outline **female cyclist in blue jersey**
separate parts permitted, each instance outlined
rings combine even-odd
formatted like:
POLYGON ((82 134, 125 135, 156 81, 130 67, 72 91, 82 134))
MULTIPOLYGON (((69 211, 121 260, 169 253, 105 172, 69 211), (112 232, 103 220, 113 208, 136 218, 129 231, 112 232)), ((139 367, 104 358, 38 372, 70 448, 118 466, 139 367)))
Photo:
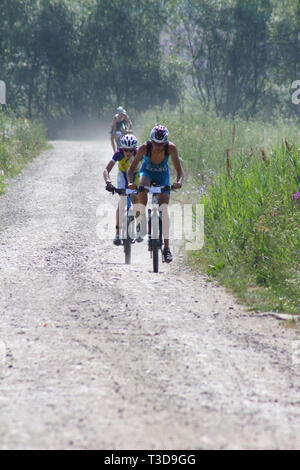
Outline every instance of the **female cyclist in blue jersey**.
MULTIPOLYGON (((117 179, 117 187, 120 189, 124 189, 128 188, 127 171, 131 162, 137 153, 137 140, 135 136, 131 134, 127 134, 121 138, 121 147, 116 151, 104 170, 103 175, 106 185, 105 190, 112 191, 114 187, 110 178, 110 173, 115 164, 118 163, 119 169, 117 179)), ((116 234, 113 241, 115 245, 121 245, 120 232, 120 221, 122 221, 122 215, 127 203, 127 197, 121 197, 116 212, 116 234)), ((131 195, 131 199, 133 203, 137 203, 137 196, 131 195)), ((138 171, 135 171, 134 178, 138 182, 138 171)))
MULTIPOLYGON (((169 160, 170 156, 177 174, 177 181, 172 185, 175 190, 181 188, 184 176, 183 168, 180 162, 176 146, 168 140, 168 130, 165 126, 158 125, 153 128, 150 134, 150 140, 139 147, 137 153, 128 170, 128 185, 130 189, 134 189, 136 185, 134 181, 134 174, 139 163, 144 160, 139 171, 139 185, 144 186, 148 186, 153 182, 160 186, 170 186, 169 160)), ((165 262, 172 262, 172 255, 169 246, 169 237, 168 228, 164 232, 164 245, 163 254, 165 262)), ((160 205, 169 204, 170 194, 170 190, 164 190, 158 196, 158 201, 160 205)), ((138 193, 138 203, 145 209, 147 202, 147 191, 138 193)), ((145 211, 141 216, 145 218, 145 211)), ((166 218, 167 226, 170 224, 166 218)))

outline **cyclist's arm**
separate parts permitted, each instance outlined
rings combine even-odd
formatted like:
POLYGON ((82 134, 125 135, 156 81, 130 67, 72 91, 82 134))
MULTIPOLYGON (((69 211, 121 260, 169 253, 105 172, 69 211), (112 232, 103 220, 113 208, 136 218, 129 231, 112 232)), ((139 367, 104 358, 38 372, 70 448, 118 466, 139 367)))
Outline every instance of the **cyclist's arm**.
POLYGON ((138 150, 136 155, 131 163, 127 173, 129 185, 133 183, 133 178, 134 172, 142 158, 145 153, 146 149, 145 150, 146 145, 144 144, 141 146, 140 146, 138 150))
POLYGON ((125 119, 126 120, 126 124, 127 124, 129 130, 131 130, 133 127, 132 123, 129 117, 127 115, 125 119))
POLYGON ((169 143, 169 152, 172 159, 173 164, 175 168, 177 175, 177 183, 179 186, 177 187, 181 187, 184 177, 184 172, 179 158, 177 149, 175 145, 171 143, 169 143))
POLYGON ((116 122, 117 122, 115 117, 114 116, 112 123, 112 130, 115 135, 116 132, 116 122))
POLYGON ((107 165, 105 169, 104 170, 103 175, 105 182, 110 181, 110 172, 114 166, 115 165, 115 161, 113 160, 111 160, 107 165))

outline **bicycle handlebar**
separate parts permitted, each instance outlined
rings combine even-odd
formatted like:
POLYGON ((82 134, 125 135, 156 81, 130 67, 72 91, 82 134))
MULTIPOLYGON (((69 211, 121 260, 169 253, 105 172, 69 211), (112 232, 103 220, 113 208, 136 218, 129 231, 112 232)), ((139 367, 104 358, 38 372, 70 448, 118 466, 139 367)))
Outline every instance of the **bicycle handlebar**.
POLYGON ((120 195, 126 195, 137 194, 146 190, 151 194, 158 194, 162 192, 162 190, 170 190, 175 191, 174 187, 172 186, 167 185, 163 186, 138 186, 138 188, 133 190, 126 188, 127 189, 121 188, 117 188, 113 186, 110 191, 112 194, 116 193, 120 195))
POLYGON ((166 185, 164 186, 140 186, 137 188, 137 192, 142 192, 145 190, 152 194, 158 194, 162 192, 162 190, 174 190, 174 187, 172 186, 166 185))
POLYGON ((135 190, 131 190, 127 188, 125 189, 116 188, 114 187, 112 191, 112 193, 115 193, 123 195, 137 194, 137 191, 135 190))

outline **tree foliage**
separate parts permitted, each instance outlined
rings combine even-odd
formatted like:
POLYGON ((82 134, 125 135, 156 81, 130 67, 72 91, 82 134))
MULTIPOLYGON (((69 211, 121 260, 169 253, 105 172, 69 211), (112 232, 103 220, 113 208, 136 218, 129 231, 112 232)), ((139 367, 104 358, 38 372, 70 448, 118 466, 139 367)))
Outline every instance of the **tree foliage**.
POLYGON ((67 0, 1 0, 0 17, 0 79, 7 83, 7 101, 14 110, 25 113, 29 117, 43 118, 47 121, 71 120, 77 117, 99 116, 119 104, 138 111, 158 104, 178 102, 186 89, 191 90, 205 108, 214 108, 219 114, 234 116, 240 114, 248 118, 256 115, 271 116, 279 112, 294 117, 299 117, 299 109, 292 102, 292 83, 300 78, 300 0, 67 0))
POLYGON ((175 102, 178 98, 180 91, 180 76, 170 69, 167 59, 163 58, 160 43, 160 35, 167 16, 160 0, 58 0, 51 0, 44 2, 37 0, 1 0, 0 23, 0 55, 1 78, 7 83, 8 93, 8 101, 14 109, 24 110, 29 117, 43 117, 47 119, 76 118, 76 116, 99 116, 107 108, 121 104, 137 109, 169 100, 175 102))
POLYGON ((300 0, 184 0, 179 2, 173 2, 170 30, 170 40, 179 55, 185 59, 188 72, 199 100, 207 108, 213 107, 221 114, 234 116, 239 112, 248 118, 260 113, 266 116, 278 111, 293 116, 299 116, 298 108, 293 105, 291 100, 292 92, 291 83, 300 78, 299 62, 300 58, 300 0))

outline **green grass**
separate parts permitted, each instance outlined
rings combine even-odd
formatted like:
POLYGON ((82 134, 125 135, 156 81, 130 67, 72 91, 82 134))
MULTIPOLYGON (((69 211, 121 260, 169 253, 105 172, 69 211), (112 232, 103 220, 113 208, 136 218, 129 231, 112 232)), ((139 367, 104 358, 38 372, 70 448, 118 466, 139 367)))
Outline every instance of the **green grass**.
POLYGON ((196 269, 203 270, 235 293, 250 309, 262 311, 277 311, 300 315, 300 199, 294 201, 292 196, 300 190, 300 163, 297 146, 290 144, 300 140, 299 130, 296 123, 282 121, 271 124, 255 121, 248 122, 238 119, 234 122, 218 117, 213 113, 207 113, 190 107, 188 112, 178 109, 172 112, 168 109, 149 111, 142 116, 143 128, 139 131, 143 141, 147 137, 153 125, 159 123, 168 126, 171 141, 175 143, 179 151, 187 177, 182 193, 183 201, 204 203, 205 209, 205 244, 201 250, 187 253, 187 262, 196 269))
POLYGON ((13 115, 5 112, 0 112, 0 194, 3 193, 5 186, 5 181, 19 173, 30 160, 36 156, 43 150, 47 148, 46 131, 42 125, 32 122, 22 118, 17 118, 13 115))
POLYGON ((170 140, 176 144, 185 169, 189 176, 199 173, 210 181, 213 174, 223 172, 226 156, 226 152, 228 148, 232 169, 238 168, 240 164, 240 156, 260 155, 262 148, 267 154, 271 152, 274 146, 280 148, 285 138, 290 142, 300 142, 300 134, 299 125, 294 121, 290 120, 276 119, 276 123, 267 123, 263 121, 255 120, 246 121, 238 117, 233 121, 229 119, 217 116, 214 111, 207 111, 199 107, 197 103, 188 104, 174 109, 167 107, 146 111, 138 120, 139 124, 136 130, 140 143, 148 139, 152 127, 157 124, 165 125, 169 129, 170 140))
POLYGON ((209 189, 209 195, 202 198, 205 208, 205 245, 202 251, 193 253, 190 259, 196 258, 205 266, 208 273, 221 280, 224 285, 231 288, 254 308, 292 313, 300 313, 300 208, 298 202, 293 200, 293 196, 300 188, 300 163, 296 147, 292 147, 290 151, 283 147, 274 151, 267 161, 254 157, 242 165, 239 170, 231 173, 231 177, 224 175, 217 177, 209 189))

